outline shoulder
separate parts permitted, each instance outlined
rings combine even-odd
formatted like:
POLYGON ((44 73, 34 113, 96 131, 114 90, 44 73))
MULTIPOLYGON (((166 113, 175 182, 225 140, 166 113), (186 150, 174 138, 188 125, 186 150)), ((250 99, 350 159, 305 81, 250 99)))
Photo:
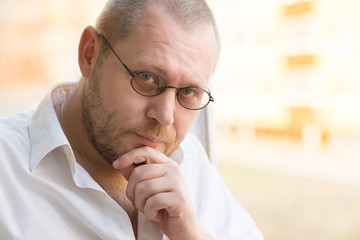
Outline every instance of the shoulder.
POLYGON ((28 127, 29 121, 32 115, 33 115, 33 111, 29 111, 25 112, 21 112, 6 117, 0 118, 0 148, 3 150, 0 152, 4 153, 8 150, 15 148, 19 148, 19 146, 24 146, 24 143, 29 146, 29 136, 28 127))
POLYGON ((21 112, 10 115, 5 117, 1 117, 0 120, 0 130, 7 129, 13 129, 27 127, 30 119, 34 112, 35 111, 24 111, 26 112, 21 112))

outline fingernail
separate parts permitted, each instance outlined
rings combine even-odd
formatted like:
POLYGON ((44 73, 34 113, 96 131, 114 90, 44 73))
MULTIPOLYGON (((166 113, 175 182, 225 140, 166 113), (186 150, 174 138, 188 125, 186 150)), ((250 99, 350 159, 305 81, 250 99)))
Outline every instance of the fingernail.
POLYGON ((119 162, 120 161, 116 160, 115 161, 114 160, 112 164, 114 168, 119 168, 119 162))

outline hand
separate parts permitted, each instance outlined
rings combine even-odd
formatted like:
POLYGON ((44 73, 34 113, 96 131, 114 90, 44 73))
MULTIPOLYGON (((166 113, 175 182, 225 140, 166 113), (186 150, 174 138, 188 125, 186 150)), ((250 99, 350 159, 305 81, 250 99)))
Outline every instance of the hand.
POLYGON ((127 196, 130 200, 135 208, 142 212, 149 219, 155 222, 167 237, 173 240, 180 239, 209 239, 199 235, 204 233, 199 223, 191 202, 185 182, 177 163, 169 158, 161 152, 155 149, 148 147, 142 147, 131 151, 123 155, 113 163, 114 168, 118 169, 128 181, 126 192, 127 196), (147 163, 139 166, 134 165, 143 162, 147 163))

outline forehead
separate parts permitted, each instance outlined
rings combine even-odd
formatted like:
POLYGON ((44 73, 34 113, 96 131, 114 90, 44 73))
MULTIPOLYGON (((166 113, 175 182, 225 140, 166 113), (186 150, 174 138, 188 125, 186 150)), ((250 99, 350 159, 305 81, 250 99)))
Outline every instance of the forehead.
POLYGON ((134 71, 154 71, 164 77, 181 84, 186 84, 187 80, 190 84, 196 84, 204 87, 213 71, 216 63, 216 43, 214 29, 210 26, 193 29, 186 29, 175 19, 162 9, 149 7, 144 13, 144 20, 137 30, 126 39, 118 43, 116 47, 121 56, 126 58, 126 64, 131 64, 130 68, 134 71), (134 67, 139 69, 132 69, 134 67))

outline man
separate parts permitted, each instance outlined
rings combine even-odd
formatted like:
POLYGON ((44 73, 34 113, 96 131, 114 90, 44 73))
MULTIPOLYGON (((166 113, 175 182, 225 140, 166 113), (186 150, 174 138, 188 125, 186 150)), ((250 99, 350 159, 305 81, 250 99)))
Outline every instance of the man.
POLYGON ((0 120, 0 158, 2 162, 0 198, 0 239, 242 239, 262 239, 261 234, 248 214, 237 204, 208 160, 198 141, 188 131, 200 110, 213 100, 208 87, 208 81, 215 67, 219 50, 217 33, 213 17, 205 2, 199 0, 183 1, 157 0, 151 1, 109 0, 97 21, 96 27, 88 26, 83 32, 79 43, 78 60, 82 76, 78 83, 68 83, 57 85, 41 103, 36 111, 17 114, 0 120))

